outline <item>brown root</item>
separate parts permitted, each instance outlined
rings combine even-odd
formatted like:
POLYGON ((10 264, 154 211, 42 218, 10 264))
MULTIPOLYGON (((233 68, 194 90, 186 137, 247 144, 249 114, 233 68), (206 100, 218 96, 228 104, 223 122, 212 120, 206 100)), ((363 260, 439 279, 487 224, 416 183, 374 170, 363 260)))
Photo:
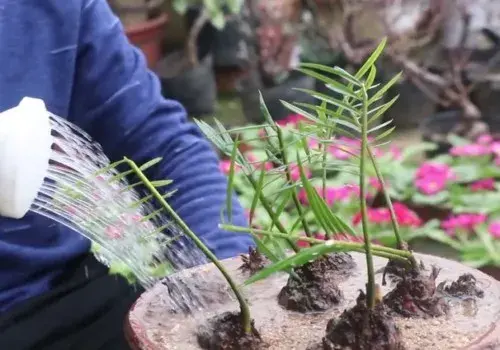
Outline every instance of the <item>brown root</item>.
POLYGON ((446 281, 441 283, 438 287, 438 291, 450 296, 457 297, 473 297, 484 298, 484 291, 476 285, 477 281, 475 277, 471 274, 462 274, 457 280, 452 282, 450 285, 446 285, 446 281))
POLYGON ((251 332, 247 334, 244 330, 242 324, 242 316, 238 313, 226 312, 217 316, 210 320, 207 325, 201 326, 198 330, 197 337, 198 343, 202 349, 211 350, 258 350, 265 349, 266 345, 261 338, 259 332, 255 329, 253 320, 251 326, 251 332))
POLYGON ((252 275, 261 270, 269 263, 269 260, 256 249, 250 246, 248 255, 241 255, 241 259, 243 263, 239 268, 241 271, 248 272, 252 275))
POLYGON ((354 266, 354 261, 350 255, 343 253, 327 255, 294 270, 298 278, 290 276, 285 287, 280 292, 278 296, 278 301, 280 305, 289 310, 301 312, 305 312, 324 311, 339 303, 342 298, 342 294, 337 285, 340 278, 347 275, 354 266))
POLYGON ((425 318, 442 316, 448 312, 449 306, 441 294, 437 293, 436 280, 440 270, 433 266, 431 274, 427 276, 422 273, 415 274, 415 273, 404 276, 402 280, 398 283, 394 289, 383 297, 383 303, 388 306, 390 310, 404 317, 412 317, 425 318))
POLYGON ((326 334, 322 341, 322 347, 319 348, 325 350, 348 349, 371 350, 399 350, 404 348, 400 332, 392 317, 384 304, 378 303, 373 309, 369 309, 366 304, 366 295, 361 291, 355 306, 349 310, 345 310, 338 319, 333 319, 328 322, 326 334))

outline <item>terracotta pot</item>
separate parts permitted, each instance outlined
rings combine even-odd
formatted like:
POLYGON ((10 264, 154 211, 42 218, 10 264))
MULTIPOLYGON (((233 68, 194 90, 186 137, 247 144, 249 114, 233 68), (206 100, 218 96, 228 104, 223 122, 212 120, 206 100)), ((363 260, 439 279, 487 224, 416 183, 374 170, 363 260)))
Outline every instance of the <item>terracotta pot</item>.
MULTIPOLYGON (((192 350, 200 349, 196 336, 197 328, 209 318, 229 310, 235 310, 237 305, 226 286, 220 274, 211 263, 210 264, 182 271, 170 277, 169 288, 165 284, 159 283, 142 295, 131 309, 124 329, 134 349, 147 350, 175 349, 192 350), (179 296, 172 292, 181 285, 189 286, 189 292, 202 303, 196 305, 197 315, 189 316, 177 309, 169 296, 173 296, 185 301, 186 292, 181 288, 179 296)), ((432 256, 417 254, 416 258, 423 261, 428 266, 434 265, 442 270, 436 282, 451 281, 466 273, 470 273, 476 278, 478 285, 484 292, 484 298, 467 300, 451 298, 450 306, 453 310, 448 317, 438 317, 427 320, 395 317, 394 321, 399 327, 407 349, 470 349, 496 349, 500 342, 500 283, 481 272, 452 261, 432 256)), ((268 343, 270 350, 306 349, 311 342, 319 340, 324 336, 327 323, 329 319, 338 317, 342 311, 354 305, 359 289, 364 288, 366 281, 365 255, 353 253, 355 264, 351 275, 342 280, 339 284, 344 296, 342 303, 324 312, 303 315, 299 313, 285 310, 277 302, 279 292, 285 285, 288 277, 285 273, 272 275, 264 282, 259 282, 246 287, 245 294, 249 301, 256 328, 260 331, 264 341, 268 343)), ((249 276, 238 269, 241 265, 240 257, 221 261, 239 285, 249 276)), ((386 259, 374 258, 375 271, 386 265, 386 259)), ((393 283, 381 287, 384 294, 395 287, 393 283)), ((378 284, 382 276, 377 273, 376 278, 378 284)))
POLYGON ((169 17, 166 13, 162 13, 157 17, 142 23, 131 25, 126 27, 126 34, 132 44, 138 47, 143 52, 146 57, 149 69, 155 66, 162 56, 162 43, 165 33, 164 29, 169 17))

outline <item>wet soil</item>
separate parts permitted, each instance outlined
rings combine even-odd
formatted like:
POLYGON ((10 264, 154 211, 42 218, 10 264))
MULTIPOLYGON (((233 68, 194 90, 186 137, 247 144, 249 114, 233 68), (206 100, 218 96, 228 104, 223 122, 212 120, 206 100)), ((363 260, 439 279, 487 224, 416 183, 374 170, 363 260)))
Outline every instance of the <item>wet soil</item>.
POLYGON ((325 311, 329 309, 340 302, 342 298, 342 293, 338 287, 339 279, 345 278, 355 267, 355 263, 353 259, 349 254, 341 253, 334 253, 318 259, 312 262, 295 269, 296 276, 289 276, 287 283, 281 290, 278 296, 278 303, 286 309, 303 313, 308 312, 325 311))
POLYGON ((402 316, 407 317, 428 318, 442 316, 448 313, 449 309, 449 305, 443 296, 437 292, 436 280, 440 272, 439 268, 433 266, 431 273, 427 275, 424 271, 413 271, 404 276, 400 282, 398 282, 394 289, 384 296, 383 303, 392 311, 402 316))
POLYGON ((249 253, 245 255, 241 255, 242 264, 239 269, 244 272, 247 272, 252 275, 261 270, 270 262, 264 255, 259 252, 256 248, 250 247, 249 249, 249 253))
MULTIPOLYGON (((435 282, 454 281, 464 274, 469 273, 476 278, 477 286, 484 291, 484 298, 474 298, 473 308, 469 308, 460 298, 446 297, 450 310, 446 316, 426 319, 405 317, 392 313, 393 320, 400 331, 404 347, 409 350, 431 349, 436 350, 455 350, 467 348, 467 345, 488 334, 492 337, 491 343, 500 339, 500 302, 500 283, 484 274, 455 262, 433 257, 417 254, 418 261, 423 260, 429 267, 433 265, 439 266, 441 270, 435 282)), ((255 283, 245 288, 244 292, 249 302, 255 326, 269 350, 303 350, 314 344, 322 343, 327 325, 331 319, 340 320, 344 310, 350 310, 356 305, 360 290, 364 289, 366 281, 365 255, 353 253, 352 257, 357 265, 346 278, 339 279, 338 285, 344 296, 340 303, 326 312, 302 313, 285 310, 277 301, 278 294, 288 280, 288 275, 284 273, 273 275, 268 280, 255 283)), ((143 345, 141 349, 160 350, 200 350, 197 334, 199 327, 204 325, 215 316, 238 311, 237 303, 230 293, 213 287, 224 283, 223 278, 210 264, 196 269, 197 273, 190 277, 188 272, 183 273, 182 280, 188 285, 201 285, 206 300, 215 301, 200 311, 196 311, 193 316, 168 311, 171 303, 165 285, 159 284, 142 295, 131 312, 128 321, 135 334, 143 345), (193 279, 203 278, 203 284, 193 279)), ((240 285, 249 275, 239 270, 241 263, 239 258, 224 260, 224 264, 240 285)), ((377 270, 384 268, 387 263, 387 259, 375 258, 374 263, 377 270)), ((396 286, 381 286, 382 295, 386 294, 396 286)), ((381 283, 381 276, 377 275, 377 283, 381 283)))
POLYGON ((322 341, 322 350, 348 349, 371 350, 400 350, 404 349, 401 333, 395 321, 383 303, 378 303, 373 310, 368 309, 366 302, 366 295, 361 291, 354 307, 343 312, 338 318, 330 320, 327 325, 326 334, 322 341))
POLYGON ((200 326, 197 332, 197 336, 198 342, 201 348, 207 350, 256 350, 265 349, 266 347, 258 331, 257 332, 253 319, 251 326, 251 332, 247 335, 242 326, 242 319, 240 313, 230 312, 226 312, 216 316, 208 321, 207 324, 200 326))

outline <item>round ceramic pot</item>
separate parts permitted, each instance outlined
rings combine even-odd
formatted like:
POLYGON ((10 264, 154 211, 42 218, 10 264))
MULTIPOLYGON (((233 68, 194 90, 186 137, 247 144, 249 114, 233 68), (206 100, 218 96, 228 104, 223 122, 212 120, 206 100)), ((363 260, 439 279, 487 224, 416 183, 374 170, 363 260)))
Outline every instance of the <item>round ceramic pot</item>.
MULTIPOLYGON (((199 350, 196 333, 213 316, 238 309, 235 301, 219 273, 211 263, 200 267, 182 271, 170 278, 169 284, 158 284, 143 294, 131 309, 125 324, 125 331, 133 349, 148 350, 175 349, 190 350, 199 350), (181 286, 187 286, 192 296, 203 296, 193 308, 197 310, 189 316, 178 309, 171 296, 173 289, 182 290, 181 286)), ((456 262, 428 255, 416 254, 416 258, 429 267, 435 266, 441 269, 435 284, 454 281, 464 274, 470 274, 476 279, 476 285, 484 293, 482 297, 468 297, 444 298, 451 309, 447 316, 427 318, 406 318, 395 316, 394 321, 400 331, 405 349, 425 349, 442 350, 467 349, 472 350, 500 348, 500 282, 483 273, 456 262)), ((339 317, 343 311, 354 306, 360 289, 364 288, 366 281, 365 255, 353 253, 354 266, 349 271, 349 276, 338 280, 338 286, 343 295, 342 303, 326 311, 304 314, 285 310, 277 303, 278 295, 287 282, 288 277, 285 273, 272 275, 267 280, 248 285, 244 291, 249 302, 255 325, 270 350, 306 349, 324 336, 328 320, 339 317)), ((239 285, 248 277, 248 273, 240 271, 241 262, 239 257, 222 261, 239 285)), ((374 258, 374 267, 377 272, 386 265, 387 259, 374 258)), ((394 288, 395 283, 390 282, 380 289, 384 294, 394 288)), ((380 273, 375 276, 379 284, 382 277, 380 273)), ((179 300, 187 300, 185 292, 179 300)))

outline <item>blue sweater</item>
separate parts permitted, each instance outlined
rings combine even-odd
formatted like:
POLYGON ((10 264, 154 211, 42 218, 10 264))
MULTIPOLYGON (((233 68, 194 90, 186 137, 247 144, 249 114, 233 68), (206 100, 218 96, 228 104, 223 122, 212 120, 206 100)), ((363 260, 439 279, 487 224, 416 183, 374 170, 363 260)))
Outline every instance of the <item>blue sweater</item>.
MULTIPOLYGON (((80 126, 102 145, 108 156, 113 160, 127 156, 139 163, 161 156, 165 158, 154 177, 174 180, 174 187, 178 190, 171 203, 180 215, 220 258, 230 257, 247 250, 252 243, 250 237, 218 230, 220 210, 225 200, 226 180, 219 171, 216 155, 194 125, 186 121, 185 111, 177 102, 162 98, 158 79, 146 68, 145 60, 140 52, 129 44, 118 19, 114 16, 105 0, 1 0, 0 5, 0 61, 1 65, 0 92, 0 111, 16 106, 25 95, 43 99, 50 111, 80 126)), ((69 262, 88 253, 90 245, 88 240, 76 233, 43 217, 30 213, 21 220, 0 218, 0 311, 8 309, 15 304, 49 290, 52 282, 69 262)), ((241 209, 236 203, 234 223, 241 225, 247 224, 241 209)))

